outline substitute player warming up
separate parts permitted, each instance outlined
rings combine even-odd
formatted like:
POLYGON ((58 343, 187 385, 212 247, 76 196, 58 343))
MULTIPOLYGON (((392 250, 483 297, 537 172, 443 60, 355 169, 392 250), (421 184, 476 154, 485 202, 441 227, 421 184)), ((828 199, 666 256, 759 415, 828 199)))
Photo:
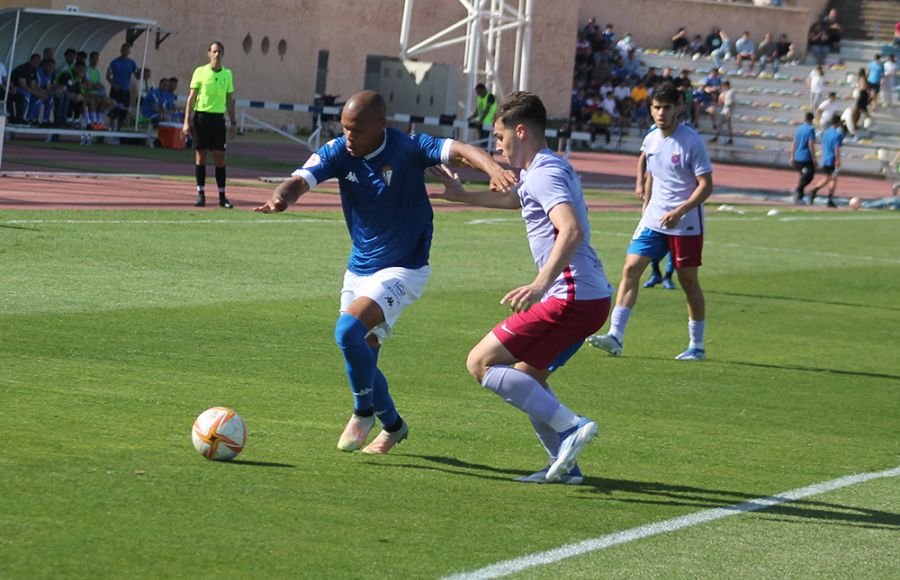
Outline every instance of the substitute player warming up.
POLYGON ((622 352, 624 332, 632 310, 637 300, 641 276, 651 260, 658 260, 671 251, 678 278, 687 298, 689 319, 688 324, 690 341, 688 349, 675 358, 679 360, 703 360, 707 357, 704 344, 705 304, 698 277, 703 241, 703 203, 712 192, 712 169, 704 143, 695 130, 677 121, 681 107, 680 94, 673 84, 666 82, 659 86, 652 96, 651 113, 658 129, 647 134, 641 148, 646 155, 647 170, 651 181, 649 196, 645 196, 643 214, 629 246, 608 334, 592 336, 587 342, 617 357, 622 352))
POLYGON ((508 292, 500 301, 509 305, 514 314, 496 326, 468 354, 467 367, 471 375, 483 386, 528 415, 549 457, 549 465, 533 474, 516 479, 521 482, 580 484, 584 478, 576 462, 577 455, 597 435, 597 425, 586 417, 580 416, 561 403, 547 383, 549 375, 572 357, 589 335, 603 326, 609 310, 611 290, 600 260, 590 244, 590 229, 585 201, 578 177, 569 163, 553 154, 545 140, 546 112, 540 99, 531 92, 514 92, 496 110, 494 126, 497 148, 513 167, 523 167, 517 192, 466 192, 456 177, 447 171, 431 170, 445 184, 445 193, 432 195, 452 201, 495 208, 520 209, 526 224, 527 237, 539 273, 532 282, 508 292))

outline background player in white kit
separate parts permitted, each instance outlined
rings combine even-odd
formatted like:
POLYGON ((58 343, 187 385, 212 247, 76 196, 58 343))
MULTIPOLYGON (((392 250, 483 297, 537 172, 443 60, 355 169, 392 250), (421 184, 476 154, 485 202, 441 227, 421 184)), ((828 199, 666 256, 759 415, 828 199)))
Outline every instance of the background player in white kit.
POLYGON ((496 326, 468 354, 467 367, 471 375, 482 385, 528 415, 550 459, 550 465, 517 481, 535 483, 581 483, 583 477, 576 463, 576 456, 597 433, 596 423, 561 404, 547 383, 549 375, 568 360, 583 343, 585 338, 602 327, 609 311, 611 290, 600 260, 590 244, 590 229, 585 201, 579 180, 572 167, 548 149, 545 137, 546 111, 540 99, 531 92, 513 92, 496 110, 494 126, 497 148, 513 167, 522 168, 516 192, 465 192, 458 179, 447 171, 430 170, 445 183, 445 193, 431 196, 481 206, 521 210, 534 260, 539 271, 532 282, 508 292, 500 301, 513 309, 514 314, 496 326))
POLYGON ((642 217, 629 246, 608 334, 592 336, 587 340, 591 345, 604 350, 615 356, 621 355, 625 328, 638 296, 641 275, 651 260, 658 259, 670 251, 674 258, 677 275, 687 298, 690 342, 688 349, 675 358, 679 360, 702 360, 706 358, 704 343, 705 303, 698 276, 703 242, 703 203, 712 192, 712 169, 703 140, 694 129, 677 121, 681 107, 680 94, 672 83, 662 83, 652 96, 651 113, 659 130, 650 132, 643 141, 642 150, 646 155, 648 172, 652 181, 649 198, 645 198, 642 217))

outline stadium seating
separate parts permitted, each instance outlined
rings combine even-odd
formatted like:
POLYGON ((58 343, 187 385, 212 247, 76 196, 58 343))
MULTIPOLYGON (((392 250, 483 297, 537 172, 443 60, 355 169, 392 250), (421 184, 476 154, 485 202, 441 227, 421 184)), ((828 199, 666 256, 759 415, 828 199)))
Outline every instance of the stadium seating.
MULTIPOLYGON (((739 76, 734 59, 725 62, 725 76, 736 91, 737 104, 733 118, 734 145, 711 144, 709 148, 713 160, 745 163, 786 165, 796 126, 801 123, 805 112, 810 110, 808 90, 805 81, 812 64, 784 64, 776 75, 771 75, 771 69, 759 76, 739 76)), ((878 108, 868 128, 861 128, 858 140, 845 142, 843 153, 844 170, 851 173, 868 174, 880 173, 900 148, 900 107, 895 106, 892 113, 878 108)), ((876 42, 845 41, 840 58, 830 57, 826 67, 826 92, 836 91, 840 103, 845 107, 850 105, 852 88, 857 70, 865 67, 880 47, 876 42)), ((679 57, 667 50, 644 49, 640 55, 644 67, 671 68, 676 75, 681 68, 692 69, 692 82, 699 85, 713 67, 712 59, 693 60, 679 57)), ((626 152, 638 152, 641 138, 636 128, 631 128, 626 134, 612 140, 611 149, 626 152)), ((706 117, 699 120, 699 131, 707 137, 712 137, 711 121, 706 117)))

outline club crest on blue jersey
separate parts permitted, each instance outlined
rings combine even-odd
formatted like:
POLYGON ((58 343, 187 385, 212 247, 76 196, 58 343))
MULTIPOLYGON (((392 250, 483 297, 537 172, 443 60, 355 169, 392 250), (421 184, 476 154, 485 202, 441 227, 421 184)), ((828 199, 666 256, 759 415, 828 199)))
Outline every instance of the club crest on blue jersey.
POLYGON ((392 174, 392 167, 389 165, 384 165, 381 169, 382 178, 386 185, 390 186, 392 174))
POLYGON ((680 165, 681 163, 681 153, 677 152, 672 154, 671 160, 673 165, 680 165))

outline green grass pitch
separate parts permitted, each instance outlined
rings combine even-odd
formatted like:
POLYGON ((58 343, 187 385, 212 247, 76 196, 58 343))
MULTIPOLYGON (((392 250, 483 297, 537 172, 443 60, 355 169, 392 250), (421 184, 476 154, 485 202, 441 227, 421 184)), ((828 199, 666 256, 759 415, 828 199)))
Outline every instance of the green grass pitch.
MULTIPOLYGON (((545 457, 525 417, 477 385, 465 372, 466 352, 506 314, 498 299, 535 274, 517 213, 437 213, 431 280, 421 301, 405 313, 380 358, 400 411, 411 426, 410 438, 387 457, 340 453, 334 446, 352 407, 341 358, 332 338, 338 292, 349 243, 340 214, 304 212, 301 203, 286 214, 265 217, 247 212, 0 212, 0 578, 147 577, 436 578, 594 537, 851 474, 897 467, 900 418, 898 217, 892 214, 787 212, 767 218, 763 209, 709 218, 701 280, 707 296, 707 362, 686 364, 672 360, 687 344, 686 311, 681 291, 642 290, 620 359, 585 347, 550 381, 565 404, 599 421, 602 435, 581 455, 585 486, 527 486, 510 481, 543 466, 545 457), (215 404, 233 406, 249 425, 249 445, 233 464, 206 462, 190 445, 190 427, 197 414, 215 404)), ((900 480, 892 477, 523 571, 521 578, 894 577, 900 568, 900 480)), ((637 213, 594 212, 593 241, 616 285, 637 213)))

